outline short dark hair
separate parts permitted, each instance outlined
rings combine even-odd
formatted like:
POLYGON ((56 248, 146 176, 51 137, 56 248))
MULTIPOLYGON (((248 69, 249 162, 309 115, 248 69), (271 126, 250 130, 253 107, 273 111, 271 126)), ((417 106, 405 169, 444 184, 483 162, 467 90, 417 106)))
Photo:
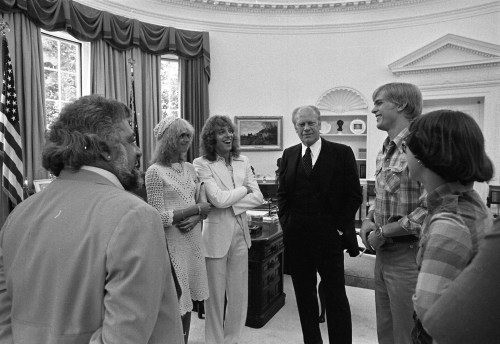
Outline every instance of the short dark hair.
POLYGON ((57 177, 64 167, 78 170, 83 165, 91 165, 100 159, 103 152, 109 153, 112 147, 119 143, 119 130, 116 125, 125 119, 130 118, 130 110, 124 103, 98 95, 91 95, 81 97, 63 108, 59 116, 46 133, 45 143, 42 154, 42 166, 57 177))
POLYGON ((236 127, 228 116, 215 115, 208 118, 203 127, 200 136, 200 149, 201 155, 205 157, 208 161, 215 161, 217 156, 215 149, 216 142, 216 137, 217 131, 221 128, 227 128, 231 129, 234 133, 233 141, 232 142, 231 155, 234 157, 238 157, 240 153, 239 138, 236 132, 236 127))
POLYGON ((421 115, 423 104, 423 98, 420 90, 415 84, 396 82, 394 83, 388 83, 378 87, 373 93, 372 98, 374 100, 378 97, 381 92, 385 92, 385 99, 398 105, 404 105, 404 113, 406 118, 411 121, 421 115))
POLYGON ((415 157, 421 161, 423 165, 431 170, 448 182, 459 182, 465 185, 474 181, 483 182, 491 179, 494 171, 492 162, 486 154, 484 144, 484 137, 476 121, 470 116, 460 111, 446 110, 437 110, 424 115, 410 124, 410 132, 405 142, 415 157))

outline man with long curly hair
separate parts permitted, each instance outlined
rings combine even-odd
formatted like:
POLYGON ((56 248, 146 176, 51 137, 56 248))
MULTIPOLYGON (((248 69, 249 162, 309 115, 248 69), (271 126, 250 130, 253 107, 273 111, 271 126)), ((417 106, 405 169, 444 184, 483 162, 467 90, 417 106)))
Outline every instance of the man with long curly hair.
POLYGON ((135 135, 129 124, 130 110, 122 103, 95 95, 82 97, 66 106, 49 130, 43 152, 43 166, 57 178, 43 190, 19 204, 8 219, 0 234, 0 343, 107 343, 136 344, 140 343, 183 344, 182 328, 175 286, 160 217, 156 210, 141 199, 125 190, 134 188, 142 182, 137 167, 141 152, 135 143, 135 135))

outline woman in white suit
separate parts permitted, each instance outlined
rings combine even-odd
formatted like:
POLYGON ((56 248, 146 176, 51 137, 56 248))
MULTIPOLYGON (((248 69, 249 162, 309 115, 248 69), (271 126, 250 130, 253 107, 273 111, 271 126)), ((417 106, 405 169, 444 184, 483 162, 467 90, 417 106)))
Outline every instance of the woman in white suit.
POLYGON ((245 212, 263 203, 263 197, 251 169, 248 158, 239 154, 239 145, 232 120, 225 116, 212 116, 207 121, 202 130, 200 143, 202 156, 194 160, 193 164, 200 179, 204 183, 208 201, 215 207, 204 221, 202 234, 206 255, 206 260, 209 288, 209 296, 205 304, 206 319, 205 328, 205 339, 207 344, 237 344, 246 319, 248 299, 248 251, 251 241, 245 212), (225 297, 227 297, 227 309, 224 321, 224 307, 225 297))

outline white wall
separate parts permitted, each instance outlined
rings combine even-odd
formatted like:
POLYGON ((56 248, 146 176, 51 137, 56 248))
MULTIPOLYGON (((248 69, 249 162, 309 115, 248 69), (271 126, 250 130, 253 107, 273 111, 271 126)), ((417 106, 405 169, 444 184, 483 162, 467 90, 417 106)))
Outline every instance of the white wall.
MULTIPOLYGON (((210 98, 210 113, 234 116, 284 116, 284 148, 299 142, 291 123, 290 114, 294 107, 307 104, 314 104, 323 93, 334 87, 345 86, 356 89, 371 103, 372 92, 379 85, 393 81, 413 82, 422 87, 424 98, 435 99, 442 97, 451 99, 471 93, 478 97, 485 97, 483 128, 488 152, 497 167, 496 180, 497 185, 500 166, 500 152, 497 148, 500 137, 500 69, 496 68, 486 77, 494 88, 455 87, 454 83, 464 75, 475 71, 458 71, 453 75, 439 75, 427 74, 398 77, 389 70, 388 65, 449 33, 494 44, 500 44, 500 2, 496 0, 400 0, 396 2, 386 0, 360 5, 356 2, 346 9, 277 11, 257 9, 236 9, 232 6, 210 4, 199 1, 183 2, 155 0, 142 0, 140 8, 136 0, 76 0, 93 7, 156 24, 184 29, 210 32, 211 64, 212 79, 209 86, 210 98)), ((374 117, 369 114, 367 122, 367 178, 373 177, 375 157, 386 135, 376 129, 374 117)), ((250 159, 257 173, 273 175, 276 168, 276 159, 281 156, 281 151, 267 152, 244 152, 250 159)), ((472 77, 469 84, 473 86, 479 82, 472 77)))
MULTIPOLYGON (((307 104, 315 104, 319 97, 328 89, 339 86, 347 86, 358 90, 370 103, 373 90, 381 84, 393 81, 413 81, 409 78, 398 78, 388 68, 389 64, 433 41, 449 33, 455 34, 496 44, 500 43, 498 27, 498 13, 416 26, 395 27, 391 29, 357 32, 318 34, 254 34, 218 32, 210 32, 212 77, 210 85, 210 114, 224 114, 232 116, 263 115, 284 117, 284 148, 299 142, 292 125, 290 115, 294 107, 307 104)), ((373 116, 368 116, 367 177, 373 176, 375 156, 386 134, 377 130, 373 116)), ((246 152, 257 172, 264 174, 274 174, 275 162, 282 152, 246 152)), ((496 157, 496 165, 500 167, 500 160, 496 157)))

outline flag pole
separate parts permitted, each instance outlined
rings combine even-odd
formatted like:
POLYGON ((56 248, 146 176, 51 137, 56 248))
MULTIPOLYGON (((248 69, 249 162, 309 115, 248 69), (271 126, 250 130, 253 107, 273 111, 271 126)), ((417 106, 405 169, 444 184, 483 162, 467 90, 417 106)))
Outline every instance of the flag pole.
POLYGON ((130 71, 131 87, 130 92, 129 107, 131 108, 132 112, 132 119, 133 123, 131 123, 131 125, 134 131, 137 146, 140 147, 139 128, 138 129, 137 113, 135 101, 135 90, 134 69, 135 61, 132 56, 128 60, 129 65, 130 63, 130 71))

